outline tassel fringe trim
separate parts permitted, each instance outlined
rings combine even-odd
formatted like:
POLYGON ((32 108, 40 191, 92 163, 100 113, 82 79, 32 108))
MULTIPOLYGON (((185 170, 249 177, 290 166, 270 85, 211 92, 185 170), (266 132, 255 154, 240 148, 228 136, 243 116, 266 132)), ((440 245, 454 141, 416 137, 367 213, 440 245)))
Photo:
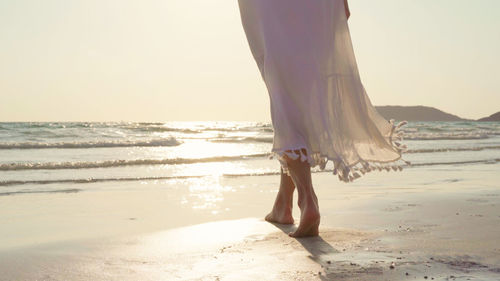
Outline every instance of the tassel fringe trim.
POLYGON ((345 182, 351 182, 365 174, 372 171, 402 171, 403 167, 402 165, 394 164, 398 161, 402 161, 407 165, 411 165, 411 163, 402 159, 401 155, 407 151, 407 146, 400 143, 403 139, 405 133, 400 129, 407 124, 407 121, 399 122, 396 126, 394 123, 394 118, 388 121, 392 126, 391 132, 388 138, 390 143, 400 156, 398 158, 390 161, 370 161, 360 160, 353 164, 347 165, 343 160, 329 157, 320 153, 311 153, 305 147, 283 151, 278 151, 272 152, 270 158, 278 158, 284 173, 290 176, 290 172, 287 164, 286 157, 295 160, 300 159, 300 161, 309 163, 311 167, 319 166, 321 170, 324 170, 328 161, 332 161, 334 165, 333 174, 338 176, 339 180, 345 182))

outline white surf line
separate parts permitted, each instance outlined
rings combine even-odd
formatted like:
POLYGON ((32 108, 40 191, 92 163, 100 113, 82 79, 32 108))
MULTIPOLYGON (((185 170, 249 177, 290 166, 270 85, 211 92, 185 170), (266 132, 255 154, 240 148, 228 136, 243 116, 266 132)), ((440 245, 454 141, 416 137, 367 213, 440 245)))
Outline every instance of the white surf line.
POLYGON ((188 164, 231 161, 251 159, 268 156, 270 155, 267 153, 263 154, 255 154, 231 156, 221 156, 202 158, 181 158, 159 159, 143 159, 121 160, 114 160, 90 162, 63 162, 29 163, 14 163, 0 164, 0 171, 34 170, 51 170, 74 169, 106 168, 128 166, 153 165, 165 165, 188 164))
MULTIPOLYGON (((46 184, 53 184, 66 183, 79 184, 103 182, 120 181, 140 181, 161 180, 184 179, 197 178, 210 177, 213 175, 196 175, 194 176, 176 176, 154 177, 117 178, 98 178, 76 179, 43 180, 37 180, 19 181, 15 180, 7 181, 0 181, 0 186, 10 186, 32 184, 37 184, 41 185, 46 184)), ((477 160, 454 162, 445 162, 423 163, 416 163, 404 166, 405 168, 440 165, 453 165, 474 164, 478 164, 482 163, 486 164, 499 163, 500 159, 488 159, 484 160, 477 160)), ((278 171, 274 172, 253 173, 245 174, 223 174, 220 176, 232 178, 255 176, 268 176, 277 175, 281 174, 278 171)), ((323 170, 313 170, 312 173, 322 173, 333 172, 333 169, 327 169, 323 170)))

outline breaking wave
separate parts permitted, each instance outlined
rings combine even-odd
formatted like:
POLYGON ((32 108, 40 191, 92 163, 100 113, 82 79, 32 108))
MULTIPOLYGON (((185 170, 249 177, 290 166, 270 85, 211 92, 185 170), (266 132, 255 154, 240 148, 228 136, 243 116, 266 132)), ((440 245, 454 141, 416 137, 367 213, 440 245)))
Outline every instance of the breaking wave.
POLYGON ((496 135, 493 133, 407 133, 403 136, 405 140, 468 140, 487 139, 492 135, 496 135))
POLYGON ((95 148, 108 147, 106 148, 115 147, 149 147, 172 146, 179 146, 182 142, 172 137, 169 138, 158 139, 150 140, 135 140, 99 141, 70 142, 20 142, 22 143, 6 142, 0 143, 0 149, 33 149, 56 148, 95 148))
POLYGON ((500 146, 480 146, 478 147, 467 147, 447 148, 440 148, 420 149, 411 149, 406 152, 408 153, 422 153, 443 152, 464 151, 474 151, 489 150, 500 149, 500 146))
POLYGON ((250 143, 255 142, 272 143, 273 141, 273 137, 227 137, 225 138, 218 138, 210 139, 211 142, 215 142, 232 143, 250 143))
MULTIPOLYGON (((55 190, 26 190, 18 191, 4 192, 0 192, 0 196, 5 196, 23 194, 52 193, 75 193, 81 191, 81 189, 57 189, 55 190)), ((0 186, 2 186, 2 182, 0 182, 0 186)))
POLYGON ((222 156, 202 158, 182 158, 160 159, 144 159, 122 160, 95 161, 89 162, 51 162, 29 163, 16 163, 0 164, 0 171, 32 170, 48 170, 71 169, 105 168, 127 166, 152 165, 164 165, 187 164, 230 161, 243 160, 250 158, 255 158, 269 156, 268 152, 263 154, 238 155, 236 156, 222 156))
MULTIPOLYGON (((162 180, 187 179, 208 177, 206 175, 194 175, 192 176, 179 176, 133 177, 109 178, 95 178, 73 179, 36 180, 20 180, 0 181, 0 186, 8 186, 32 184, 42 185, 47 184, 59 184, 63 183, 74 184, 95 183, 102 182, 114 182, 137 181, 162 180)), ((426 166, 447 165, 481 164, 495 164, 500 162, 499 158, 495 159, 488 159, 464 161, 438 162, 434 162, 414 163, 409 166, 406 166, 406 168, 426 166)), ((279 175, 279 171, 273 171, 269 172, 246 173, 238 174, 223 174, 222 177, 232 178, 258 176, 266 176, 279 175)), ((20 191, 0 193, 0 195, 8 195, 22 193, 43 193, 66 192, 77 192, 81 189, 61 189, 63 190, 35 191, 20 191)), ((323 170, 312 170, 313 173, 318 173, 333 172, 332 168, 323 170)))

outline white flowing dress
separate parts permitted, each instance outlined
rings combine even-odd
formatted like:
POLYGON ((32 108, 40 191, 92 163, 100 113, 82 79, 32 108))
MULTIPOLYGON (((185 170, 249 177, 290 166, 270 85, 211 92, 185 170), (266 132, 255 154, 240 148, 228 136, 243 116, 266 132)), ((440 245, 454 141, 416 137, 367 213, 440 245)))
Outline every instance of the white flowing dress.
POLYGON ((340 180, 349 182, 372 170, 399 170, 403 168, 395 161, 402 160, 401 155, 407 147, 398 142, 404 137, 400 128, 406 121, 395 125, 393 120, 388 121, 381 116, 372 105, 361 82, 353 49, 343 0, 238 0, 243 27, 252 53, 269 93, 274 136, 272 152, 280 161, 284 172, 289 173, 284 156, 309 162, 312 167, 319 165, 322 170, 329 159, 334 165, 333 173, 338 175, 340 180))

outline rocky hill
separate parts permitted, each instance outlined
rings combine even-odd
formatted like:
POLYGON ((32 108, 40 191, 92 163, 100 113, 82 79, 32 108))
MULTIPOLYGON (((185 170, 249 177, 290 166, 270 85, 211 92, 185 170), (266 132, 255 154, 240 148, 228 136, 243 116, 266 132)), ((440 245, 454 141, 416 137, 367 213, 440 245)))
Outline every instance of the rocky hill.
POLYGON ((440 110, 432 107, 422 106, 376 106, 377 111, 386 119, 391 119, 413 121, 473 121, 471 120, 465 119, 452 114, 447 113, 440 110))
POLYGON ((482 118, 477 120, 478 121, 500 121, 500 112, 496 112, 498 113, 495 113, 487 117, 482 118))

